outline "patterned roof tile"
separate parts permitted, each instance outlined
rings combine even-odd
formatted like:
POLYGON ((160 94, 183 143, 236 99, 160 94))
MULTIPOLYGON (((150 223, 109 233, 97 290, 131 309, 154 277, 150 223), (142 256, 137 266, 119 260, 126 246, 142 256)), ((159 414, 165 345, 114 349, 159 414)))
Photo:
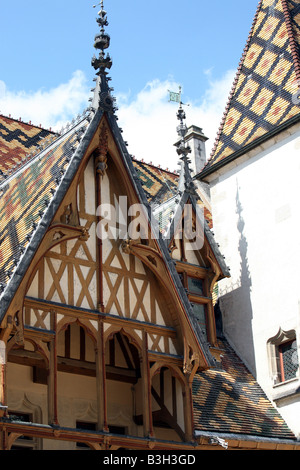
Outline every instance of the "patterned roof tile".
POLYGON ((251 374, 226 341, 220 341, 219 345, 222 350, 222 363, 219 369, 211 369, 197 374, 194 380, 192 389, 193 395, 195 426, 196 431, 228 433, 257 436, 267 438, 295 439, 294 435, 278 412, 273 406, 251 374))
POLYGON ((133 159, 133 164, 136 170, 146 194, 148 199, 150 203, 155 204, 160 204, 164 202, 172 197, 176 194, 179 175, 145 162, 133 159))
POLYGON ((300 34, 300 0, 261 0, 259 4, 228 102, 226 109, 210 158, 202 171, 202 176, 211 172, 218 166, 222 165, 234 158, 236 154, 245 151, 248 145, 253 144, 261 138, 266 138, 283 124, 289 125, 289 120, 300 118, 300 108, 295 102, 295 98, 300 86, 300 60, 299 56, 300 34))
POLYGON ((39 127, 38 127, 0 115, 0 170, 6 174, 16 168, 25 158, 29 156, 30 152, 34 150, 45 140, 49 138, 53 138, 57 135, 50 130, 48 131, 39 127))
POLYGON ((0 200, 0 286, 5 287, 8 283, 13 271, 29 243, 30 239, 57 189, 68 165, 68 159, 72 154, 76 145, 76 137, 73 132, 59 139, 48 149, 32 158, 29 163, 10 177, 0 182, 1 195, 0 200))

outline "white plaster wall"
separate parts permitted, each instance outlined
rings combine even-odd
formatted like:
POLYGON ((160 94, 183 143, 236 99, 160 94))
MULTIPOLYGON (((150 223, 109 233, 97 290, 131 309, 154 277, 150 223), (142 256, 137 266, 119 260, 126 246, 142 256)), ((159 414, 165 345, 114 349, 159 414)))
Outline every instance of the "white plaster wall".
MULTIPOLYGON (((294 136, 286 132, 283 140, 275 139, 264 148, 260 148, 260 154, 250 155, 240 163, 231 165, 231 169, 211 182, 211 198, 215 237, 231 271, 232 278, 221 281, 220 286, 221 296, 220 301, 226 335, 271 399, 275 396, 268 360, 267 349, 267 341, 277 333, 280 327, 284 330, 296 329, 298 336, 298 351, 300 340, 299 316, 300 284, 300 183, 300 129, 294 129, 294 136)), ((300 410, 298 401, 295 405, 281 404, 280 411, 290 422, 295 433, 300 435, 300 410), (293 411, 297 410, 298 419, 293 418, 293 411)))

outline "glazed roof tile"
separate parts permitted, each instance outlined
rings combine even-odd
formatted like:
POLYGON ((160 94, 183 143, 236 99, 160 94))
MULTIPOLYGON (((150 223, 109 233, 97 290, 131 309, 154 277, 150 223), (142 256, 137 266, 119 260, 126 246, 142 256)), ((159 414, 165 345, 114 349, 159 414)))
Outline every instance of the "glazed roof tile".
MULTIPOLYGON (((6 172, 4 177, 0 178, 0 293, 9 282, 13 272, 26 249, 46 209, 52 200, 65 172, 78 141, 74 129, 63 137, 59 137, 50 146, 24 162, 21 168, 22 160, 14 168, 14 173, 6 172)), ((16 162, 23 154, 23 150, 17 145, 16 162)))
POLYGON ((177 190, 179 175, 145 162, 133 159, 133 163, 141 182, 143 188, 147 196, 148 201, 153 205, 160 204, 171 198, 176 194, 177 190))
POLYGON ((55 138, 56 134, 50 130, 46 130, 36 126, 1 115, 0 116, 0 170, 5 174, 11 172, 27 158, 28 160, 29 154, 46 140, 55 138))
POLYGON ((209 370, 196 374, 192 387, 195 425, 196 431, 219 433, 257 436, 266 438, 295 439, 295 436, 289 428, 279 413, 273 406, 252 375, 226 341, 222 340, 218 343, 222 352, 222 362, 219 368, 209 370))
POLYGON ((294 119, 300 119, 300 110, 297 92, 300 85, 300 60, 299 56, 300 34, 300 0, 261 0, 259 4, 247 42, 229 98, 228 102, 210 158, 201 173, 202 176, 214 171, 218 167, 225 164, 237 155, 251 146, 259 143, 261 139, 267 138, 283 126, 292 123, 294 119))

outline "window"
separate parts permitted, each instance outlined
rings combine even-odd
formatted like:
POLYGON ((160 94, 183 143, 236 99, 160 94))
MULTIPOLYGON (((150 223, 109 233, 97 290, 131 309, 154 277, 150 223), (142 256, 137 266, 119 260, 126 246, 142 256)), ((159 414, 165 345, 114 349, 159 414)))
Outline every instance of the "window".
POLYGON ((204 282, 202 279, 196 278, 188 277, 188 289, 191 294, 199 295, 201 296, 205 296, 204 289, 204 282))
POLYGON ((280 382, 284 382, 288 380, 292 379, 296 377, 299 366, 297 350, 297 345, 296 340, 292 340, 279 345, 278 347, 279 367, 278 375, 279 375, 280 382))
POLYGON ((269 358, 273 383, 273 385, 284 383, 297 377, 299 373, 299 358, 298 358, 296 334, 294 330, 291 330, 287 332, 280 329, 276 336, 275 336, 268 341, 269 358))
POLYGON ((207 331, 207 306, 205 303, 201 303, 200 297, 206 297, 205 280, 201 278, 191 277, 193 276, 187 276, 187 287, 192 305, 194 314, 197 320, 206 342, 208 338, 207 331))
POLYGON ((203 334, 205 339, 207 340, 207 336, 206 317, 206 306, 202 304, 198 303, 194 303, 193 306, 193 311, 197 319, 201 330, 203 334))

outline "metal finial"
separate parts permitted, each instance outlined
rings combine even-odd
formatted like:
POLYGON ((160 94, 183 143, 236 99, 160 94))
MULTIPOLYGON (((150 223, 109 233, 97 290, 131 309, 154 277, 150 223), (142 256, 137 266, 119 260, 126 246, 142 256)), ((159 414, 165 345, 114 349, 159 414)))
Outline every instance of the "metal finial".
POLYGON ((100 3, 99 3, 95 5, 93 5, 93 8, 95 8, 100 5, 102 10, 104 9, 104 2, 105 1, 101 0, 100 3))
POLYGON ((191 148, 186 144, 185 137, 187 133, 187 127, 185 123, 186 116, 185 112, 183 108, 184 103, 182 103, 181 97, 182 89, 180 85, 178 93, 169 91, 170 95, 169 101, 173 101, 179 103, 179 108, 177 112, 177 119, 181 122, 177 127, 177 132, 179 136, 179 141, 176 145, 177 149, 177 154, 179 155, 180 159, 179 163, 181 168, 180 173, 180 177, 179 186, 180 190, 191 188, 190 187, 192 180, 189 165, 190 161, 188 156, 191 152, 191 148))
POLYGON ((186 115, 184 110, 182 106, 183 106, 183 104, 181 99, 182 89, 180 85, 179 88, 179 92, 173 92, 169 91, 170 97, 169 101, 173 101, 179 103, 179 108, 177 113, 177 117, 180 122, 179 126, 177 128, 177 132, 180 138, 180 143, 177 150, 178 154, 182 156, 182 157, 186 157, 189 152, 190 154, 191 150, 191 149, 185 145, 185 141, 184 139, 187 132, 187 127, 184 121, 186 119, 186 115))
MULTIPOLYGON (((112 65, 112 62, 109 55, 105 56, 104 51, 109 48, 110 42, 110 36, 105 33, 105 26, 108 26, 108 23, 106 13, 103 8, 103 0, 100 1, 101 10, 98 14, 100 18, 97 18, 97 22, 100 27, 100 34, 95 36, 95 41, 94 45, 95 49, 100 50, 99 58, 94 57, 92 61, 92 65, 96 70, 100 69, 98 73, 99 75, 106 74, 106 69, 110 69, 112 65)), ((95 8, 98 5, 94 5, 95 8)))
POLYGON ((111 90, 107 82, 111 79, 107 75, 109 70, 112 66, 112 61, 110 55, 106 51, 110 45, 110 36, 105 31, 105 27, 109 24, 107 20, 107 14, 104 8, 104 2, 101 0, 101 2, 97 4, 102 7, 98 14, 97 22, 100 27, 100 33, 95 36, 94 46, 99 52, 98 57, 94 56, 92 59, 92 65, 96 71, 98 78, 95 94, 99 93, 99 98, 96 99, 94 94, 94 105, 103 109, 108 112, 114 112, 116 109, 114 103, 115 101, 111 94, 111 90))

